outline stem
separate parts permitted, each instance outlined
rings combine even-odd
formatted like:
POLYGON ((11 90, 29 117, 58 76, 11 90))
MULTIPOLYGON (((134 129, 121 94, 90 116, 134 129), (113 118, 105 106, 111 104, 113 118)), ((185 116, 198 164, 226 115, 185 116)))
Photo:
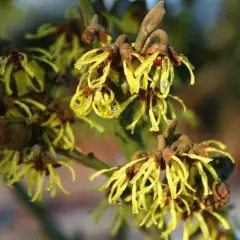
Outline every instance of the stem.
POLYGON ((79 4, 81 11, 84 21, 85 26, 87 27, 89 25, 89 21, 93 18, 94 14, 94 11, 90 0, 79 0, 79 4))
POLYGON ((31 200, 21 183, 16 183, 15 185, 14 183, 14 188, 13 192, 22 203, 29 209, 30 209, 33 214, 39 222, 43 230, 51 240, 67 240, 70 239, 66 237, 56 225, 47 212, 43 207, 43 206, 37 203, 29 201, 31 200))
MULTIPOLYGON (((92 153, 85 155, 74 149, 75 150, 70 151, 62 150, 58 150, 58 153, 76 161, 89 168, 95 169, 96 170, 100 170, 108 168, 110 168, 110 166, 104 162, 100 160, 92 153)), ((105 175, 110 176, 111 176, 111 173, 105 173, 105 175)))
POLYGON ((128 229, 127 225, 123 223, 123 224, 119 230, 119 231, 116 237, 115 236, 115 240, 127 240, 128 238, 128 229))

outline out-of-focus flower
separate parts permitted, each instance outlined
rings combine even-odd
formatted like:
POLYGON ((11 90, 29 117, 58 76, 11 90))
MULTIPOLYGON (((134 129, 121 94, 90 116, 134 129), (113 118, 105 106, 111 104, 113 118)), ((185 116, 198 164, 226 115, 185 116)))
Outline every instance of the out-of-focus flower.
MULTIPOLYGON (((129 211, 131 208, 130 206, 126 204, 119 203, 115 205, 114 205, 112 211, 113 209, 113 218, 111 218, 110 223, 108 226, 108 229, 110 229, 113 236, 115 236, 118 232, 122 225, 125 224, 128 226, 130 226, 131 225, 129 219, 130 221, 130 215, 131 215, 129 211)), ((103 200, 98 206, 91 211, 91 213, 96 221, 97 223, 101 221, 104 217, 104 216, 107 212, 109 210, 108 205, 109 207, 107 200, 103 200)))
POLYGON ((72 181, 75 181, 75 176, 74 171, 70 164, 70 159, 55 158, 51 157, 47 152, 41 152, 41 146, 34 146, 30 148, 26 148, 21 151, 9 150, 5 150, 1 152, 3 156, 0 165, 0 171, 2 180, 9 186, 13 186, 14 183, 24 179, 26 180, 28 192, 31 197, 31 201, 40 201, 42 198, 43 188, 50 192, 51 197, 55 196, 58 188, 66 194, 67 192, 62 185, 60 177, 55 169, 58 167, 65 166, 71 171, 72 177, 72 181), (44 183, 47 177, 48 179, 46 187, 44 187, 44 183), (40 148, 40 151, 36 148, 40 148))
MULTIPOLYGON (((65 73, 68 71, 70 71, 73 64, 82 54, 84 51, 81 41, 81 37, 82 31, 80 23, 81 22, 79 14, 72 16, 68 14, 65 17, 65 24, 57 24, 47 23, 40 26, 35 34, 29 34, 31 33, 26 34, 26 39, 35 39, 42 38, 47 36, 52 35, 55 39, 54 43, 49 47, 49 51, 51 54, 54 62, 58 67, 61 73, 65 73)), ((73 69, 72 73, 74 74, 76 73, 73 69)))
POLYGON ((46 70, 41 66, 41 62, 42 63, 46 64, 55 70, 57 73, 58 69, 51 61, 51 55, 46 51, 42 49, 38 48, 27 49, 26 51, 11 50, 8 56, 4 57, 0 64, 0 74, 1 78, 0 79, 5 84, 5 90, 8 95, 22 96, 32 91, 40 93, 44 90, 45 82, 45 78, 46 70))
POLYGON ((55 152, 54 147, 67 150, 75 148, 74 147, 75 141, 74 136, 68 120, 66 123, 62 123, 62 122, 57 115, 58 114, 52 113, 46 121, 41 124, 42 127, 44 127, 43 139, 49 147, 49 148, 53 155, 55 155, 55 152))
POLYGON ((70 123, 73 119, 72 112, 67 112, 69 107, 64 105, 62 102, 52 101, 54 102, 50 103, 47 109, 43 114, 41 118, 41 122, 40 124, 43 129, 42 130, 43 133, 42 138, 49 148, 49 149, 53 156, 56 156, 56 153, 55 148, 66 150, 72 150, 75 146, 75 140, 73 132, 70 123))
POLYGON ((11 118, 13 117, 19 119, 23 119, 27 122, 30 123, 34 123, 38 122, 42 112, 46 110, 46 107, 41 103, 31 98, 26 98, 19 98, 13 99, 15 98, 10 99, 10 97, 7 101, 7 109, 5 114, 7 118, 11 118))

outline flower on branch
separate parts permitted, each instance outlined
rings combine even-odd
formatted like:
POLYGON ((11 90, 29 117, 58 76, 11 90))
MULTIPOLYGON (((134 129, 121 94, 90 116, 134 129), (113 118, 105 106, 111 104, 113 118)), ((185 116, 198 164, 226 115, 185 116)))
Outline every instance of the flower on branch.
MULTIPOLYGON (((95 48, 83 54, 75 64, 75 68, 79 70, 80 78, 79 85, 71 102, 71 107, 77 116, 81 118, 88 118, 88 113, 94 108, 95 113, 102 118, 118 118, 125 109, 131 103, 133 114, 133 120, 127 127, 133 134, 135 127, 139 121, 147 115, 151 125, 150 131, 158 132, 162 118, 168 125, 170 120, 177 117, 169 99, 175 99, 186 109, 182 100, 171 94, 171 87, 175 80, 175 68, 183 64, 188 68, 191 77, 190 84, 194 84, 195 80, 193 72, 194 68, 185 56, 176 52, 168 43, 168 35, 162 30, 157 28, 157 21, 152 27, 152 31, 146 36, 142 36, 143 28, 149 28, 148 24, 154 22, 146 20, 152 13, 150 13, 145 18, 141 26, 141 30, 135 42, 130 43, 126 35, 120 35, 115 42, 101 48, 95 48), (99 106, 100 101, 102 106, 104 104, 109 111, 99 106), (157 38, 157 43, 151 43, 157 38), (111 113, 111 108, 117 110, 111 113), (113 103, 114 107, 109 106, 113 103), (98 103, 96 109, 96 100, 98 103), (108 93, 103 94, 104 91, 108 93)), ((91 31, 94 17, 82 38, 87 38, 87 32, 95 33, 91 31)), ((162 2, 156 10, 163 9, 162 2)))
POLYGON ((28 192, 31 197, 31 201, 38 201, 42 200, 43 189, 46 188, 46 190, 50 192, 51 197, 55 196, 58 188, 67 195, 67 192, 62 185, 60 177, 57 172, 56 168, 63 166, 67 167, 71 172, 72 176, 72 181, 75 181, 75 174, 69 159, 57 158, 51 157, 48 153, 41 150, 41 146, 34 146, 31 148, 25 148, 21 151, 9 150, 4 150, 0 153, 3 155, 0 165, 1 180, 9 186, 14 186, 14 183, 24 179, 26 180, 28 192), (46 187, 43 185, 48 177, 48 181, 46 187))
POLYGON ((187 239, 190 234, 189 225, 195 218, 199 223, 199 227, 205 237, 209 236, 209 231, 204 218, 204 214, 207 213, 218 219, 225 229, 230 229, 230 224, 216 212, 228 203, 228 191, 224 184, 220 184, 220 180, 217 173, 210 163, 215 156, 227 156, 233 160, 229 153, 225 152, 225 147, 222 143, 212 140, 203 142, 199 144, 192 143, 188 137, 184 135, 174 133, 176 126, 176 121, 173 121, 163 135, 158 136, 158 149, 149 154, 141 152, 137 152, 133 157, 132 161, 120 167, 116 167, 99 171, 91 176, 91 180, 104 173, 111 172, 113 173, 99 190, 107 190, 108 200, 109 204, 116 204, 120 202, 132 206, 132 212, 136 217, 136 225, 148 227, 155 225, 160 229, 162 236, 168 236, 171 232, 175 230, 180 221, 185 221, 184 239, 187 239), (166 226, 165 222, 170 212, 171 219, 166 226))

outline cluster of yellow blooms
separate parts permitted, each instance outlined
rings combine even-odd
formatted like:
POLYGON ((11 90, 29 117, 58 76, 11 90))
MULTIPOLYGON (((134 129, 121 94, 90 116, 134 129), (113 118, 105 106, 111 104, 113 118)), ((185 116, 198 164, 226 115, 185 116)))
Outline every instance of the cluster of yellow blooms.
POLYGON ((98 209, 104 208, 109 204, 119 205, 115 214, 112 228, 115 233, 123 222, 128 222, 128 216, 130 212, 134 215, 136 226, 146 229, 152 227, 158 228, 161 236, 166 240, 182 221, 184 222, 183 240, 188 240, 194 235, 200 234, 205 239, 215 240, 224 237, 225 231, 231 228, 230 223, 219 213, 220 209, 228 203, 229 192, 213 165, 214 159, 224 156, 234 163, 230 154, 225 151, 225 146, 220 142, 213 140, 200 143, 192 143, 186 135, 175 134, 176 116, 171 100, 176 100, 186 110, 184 103, 180 98, 171 94, 172 87, 175 81, 175 67, 185 65, 190 74, 190 86, 196 81, 193 72, 194 68, 185 56, 176 52, 168 43, 167 33, 160 29, 156 29, 166 11, 161 0, 144 19, 135 42, 130 43, 125 35, 120 35, 113 44, 110 37, 98 23, 96 17, 92 19, 83 34, 75 32, 71 26, 79 20, 78 16, 66 19, 66 23, 62 25, 45 24, 38 29, 36 34, 28 34, 27 38, 37 38, 55 34, 57 39, 48 52, 38 47, 22 51, 12 50, 7 57, 0 58, 0 106, 4 106, 0 110, 0 173, 2 181, 11 186, 22 179, 26 180, 31 201, 42 200, 43 187, 50 192, 51 197, 55 196, 58 188, 67 194, 62 184, 56 168, 64 166, 70 170, 74 182, 75 175, 69 159, 64 159, 58 156, 58 150, 77 150, 71 124, 74 114, 94 127, 101 129, 90 117, 93 112, 98 116, 105 119, 118 118, 127 108, 133 111, 133 117, 126 127, 133 133, 138 123, 143 119, 150 123, 150 131, 159 132, 161 123, 165 122, 168 126, 167 130, 158 137, 158 148, 151 153, 137 152, 129 163, 122 166, 102 170, 92 175, 91 180, 102 174, 111 175, 99 191, 107 190, 107 198, 98 209), (47 84, 55 85, 46 81, 48 67, 57 72, 78 76, 80 80, 75 93, 70 102, 70 108, 61 101, 48 96, 47 84), (85 52, 82 43, 92 44, 96 35, 98 38, 97 47, 85 52), (74 71, 71 64, 76 61, 74 71))
POLYGON ((136 111, 135 111, 132 123, 126 127, 133 132, 136 125, 141 118, 147 115, 151 123, 150 131, 159 131, 159 126, 162 118, 167 124, 171 118, 175 118, 175 114, 169 99, 174 99, 178 101, 185 107, 182 101, 177 97, 170 94, 170 89, 174 81, 174 65, 179 66, 183 63, 189 69, 191 76, 191 80, 190 84, 194 84, 194 76, 192 72, 193 68, 187 59, 182 55, 177 55, 169 45, 157 44, 148 48, 145 54, 138 53, 134 48, 134 44, 128 44, 124 35, 121 35, 114 44, 98 49, 94 49, 84 54, 77 62, 75 66, 81 73, 81 79, 76 92, 71 101, 71 108, 78 117, 85 119, 88 117, 92 110, 99 116, 103 118, 117 118, 125 109, 128 105, 134 101, 136 111))
MULTIPOLYGON (((190 85, 194 84, 195 80, 193 72, 194 68, 185 56, 178 54, 168 43, 168 38, 166 33, 160 29, 155 29, 162 18, 157 18, 155 22, 151 12, 144 18, 149 20, 143 20, 141 28, 149 28, 149 26, 145 26, 146 22, 153 24, 152 29, 147 38, 141 34, 147 30, 140 30, 139 35, 134 43, 129 43, 126 35, 120 35, 114 43, 105 46, 101 48, 96 48, 85 53, 80 58, 75 64, 75 68, 79 70, 80 77, 80 81, 75 94, 72 99, 70 105, 76 116, 92 123, 89 119, 89 115, 93 111, 102 118, 118 118, 127 106, 131 104, 134 112, 133 120, 127 127, 133 134, 136 125, 140 120, 146 116, 150 120, 151 126, 150 130, 157 132, 162 119, 167 123, 176 117, 175 112, 170 100, 175 99, 185 108, 182 100, 170 93, 173 84, 175 79, 175 72, 174 68, 183 65, 187 67, 191 76, 190 85), (156 38, 160 39, 159 43, 151 43, 156 38)), ((88 39, 93 40, 92 32, 87 28, 83 34, 83 39, 88 39)), ((163 5, 161 1, 155 9, 157 16, 163 9, 163 5)))
MULTIPOLYGON (((99 191, 108 190, 108 200, 109 204, 115 204, 120 203, 132 206, 132 212, 136 217, 136 226, 148 228, 154 225, 161 230, 161 236, 167 239, 170 233, 175 230, 180 221, 184 221, 184 240, 190 239, 191 235, 200 228, 205 239, 215 239, 210 237, 212 233, 207 224, 204 217, 209 215, 215 217, 221 224, 224 229, 230 229, 230 223, 216 211, 228 203, 228 191, 225 185, 221 183, 218 174, 212 166, 211 163, 214 157, 221 155, 226 156, 233 161, 232 157, 228 153, 224 151, 225 147, 222 143, 215 141, 208 141, 197 144, 191 142, 185 135, 175 134, 160 134, 158 149, 150 154, 139 152, 133 157, 132 161, 121 167, 116 167, 99 171, 91 176, 91 180, 100 175, 111 171, 113 173, 99 191), (170 216, 170 221, 166 222, 170 216)), ((171 127, 176 124, 172 122, 171 127)))
POLYGON ((1 180, 11 187, 15 182, 26 179, 30 196, 32 196, 32 201, 41 200, 43 185, 46 176, 50 176, 46 189, 51 192, 51 197, 56 194, 57 187, 66 193, 66 190, 62 187, 60 179, 55 168, 60 166, 64 166, 70 169, 74 180, 75 178, 69 159, 63 159, 56 156, 56 149, 72 150, 75 146, 75 139, 70 124, 73 116, 65 116, 63 106, 55 100, 44 100, 41 94, 45 91, 46 86, 46 66, 51 68, 57 73, 58 67, 51 62, 51 55, 43 49, 36 48, 20 51, 16 50, 12 50, 7 57, 2 57, 0 65, 0 80, 3 91, 0 104, 4 106, 1 110, 0 127, 1 134, 0 145, 0 151, 1 157, 0 168, 1 180), (47 64, 44 68, 42 64, 47 64))
POLYGON ((52 62, 58 66, 60 73, 66 74, 64 73, 71 72, 73 75, 78 73, 72 69, 72 65, 82 54, 84 49, 81 44, 81 39, 78 37, 81 36, 81 32, 77 31, 76 25, 81 22, 80 17, 78 14, 73 15, 69 14, 65 14, 65 22, 62 24, 58 24, 46 23, 40 26, 35 34, 29 34, 31 33, 26 34, 26 39, 37 39, 42 38, 48 36, 53 36, 55 39, 54 43, 49 47, 49 52, 52 57, 52 62))
MULTIPOLYGON (((168 43, 167 33, 160 29, 156 29, 164 14, 163 1, 160 1, 147 15, 143 21, 135 43, 130 43, 126 35, 120 35, 114 43, 90 50, 81 56, 74 66, 79 70, 80 81, 75 94, 70 102, 70 106, 75 115, 95 126, 91 118, 92 111, 101 118, 118 118, 128 106, 133 112, 133 120, 125 127, 133 133, 136 126, 141 119, 148 119, 151 125, 150 131, 159 132, 162 120, 168 124, 168 130, 158 138, 159 143, 157 150, 149 154, 142 152, 136 153, 131 162, 119 167, 104 169, 92 175, 91 180, 102 174, 112 174, 99 191, 107 190, 108 204, 119 205, 114 217, 113 232, 117 231, 123 222, 128 222, 127 217, 130 208, 136 220, 136 226, 146 228, 154 226, 160 229, 161 237, 168 239, 169 235, 176 229, 180 222, 184 221, 183 239, 188 240, 195 234, 201 232, 204 239, 217 239, 218 233, 208 226, 209 219, 218 226, 219 222, 224 229, 230 229, 230 224, 222 215, 218 213, 219 209, 228 203, 228 191, 225 185, 221 181, 212 163, 215 157, 225 156, 233 162, 232 158, 229 153, 225 152, 225 147, 222 143, 215 141, 208 141, 198 144, 192 143, 186 135, 174 134, 176 123, 176 115, 170 99, 178 101, 186 109, 182 100, 171 94, 171 88, 175 80, 175 68, 185 64, 190 74, 190 86, 196 81, 193 72, 194 68, 185 56, 176 52, 168 43), (156 44, 155 37, 159 40, 156 44)), ((83 33, 83 39, 87 43, 92 43, 94 36, 93 25, 83 33)), ((105 200, 95 211, 100 213, 107 204, 105 200)))

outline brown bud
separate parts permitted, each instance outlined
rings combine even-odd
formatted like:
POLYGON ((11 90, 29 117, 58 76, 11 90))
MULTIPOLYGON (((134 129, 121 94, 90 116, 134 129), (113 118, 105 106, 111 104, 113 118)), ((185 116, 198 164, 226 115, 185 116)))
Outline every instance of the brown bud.
POLYGON ((132 53, 133 50, 132 49, 130 45, 131 44, 125 43, 123 45, 122 43, 119 47, 120 54, 123 60, 127 60, 131 61, 132 57, 131 53, 132 53))
POLYGON ((229 202, 229 192, 225 184, 217 184, 215 183, 212 188, 213 193, 212 195, 204 196, 202 197, 202 201, 205 206, 207 210, 211 211, 215 211, 224 206, 229 202))
POLYGON ((171 159, 171 158, 174 154, 173 150, 170 148, 165 148, 162 152, 162 156, 166 163, 169 163, 171 159))
POLYGON ((90 26, 86 28, 82 35, 82 41, 87 44, 91 44, 94 40, 95 36, 96 36, 97 32, 96 28, 90 26))
POLYGON ((191 150, 192 145, 191 140, 185 135, 181 134, 177 139, 177 140, 172 143, 171 148, 172 149, 176 152, 179 153, 185 153, 189 152, 190 148, 191 150))
POLYGON ((153 7, 145 17, 141 25, 139 33, 135 42, 135 49, 140 53, 149 35, 155 30, 162 20, 165 14, 164 3, 164 1, 160 1, 153 7))

